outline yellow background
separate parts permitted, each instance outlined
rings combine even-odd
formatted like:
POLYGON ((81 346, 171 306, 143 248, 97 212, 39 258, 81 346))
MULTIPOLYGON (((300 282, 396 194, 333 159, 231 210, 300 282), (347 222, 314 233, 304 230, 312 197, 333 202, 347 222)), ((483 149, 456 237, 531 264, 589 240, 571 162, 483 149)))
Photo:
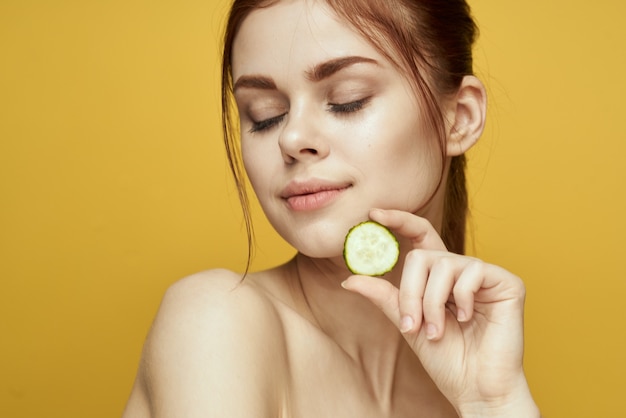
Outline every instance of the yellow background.
MULTIPOLYGON (((240 270, 245 260, 245 243, 239 207, 225 164, 218 120, 218 48, 226 0, 189 0, 167 1, 1 0, 0 11, 0 417, 119 417, 131 386, 144 338, 165 288, 176 279, 196 271, 219 266, 240 270)), ((471 154, 473 253, 522 275, 527 284, 527 369, 533 392, 546 417, 624 417, 626 361, 624 238, 626 234, 625 156, 626 3, 615 0, 534 0, 521 2, 474 0, 472 4, 483 32, 476 52, 478 73, 487 84, 491 95, 489 127, 480 145, 471 154)), ((262 268, 284 260, 292 253, 257 215, 259 249, 253 268, 262 268)))

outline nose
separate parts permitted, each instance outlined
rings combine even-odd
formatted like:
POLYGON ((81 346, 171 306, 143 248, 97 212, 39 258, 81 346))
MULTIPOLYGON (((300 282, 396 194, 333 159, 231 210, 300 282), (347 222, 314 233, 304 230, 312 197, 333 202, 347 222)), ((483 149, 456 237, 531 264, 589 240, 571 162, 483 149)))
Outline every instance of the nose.
POLYGON ((329 154, 329 144, 322 134, 322 130, 320 124, 310 112, 307 112, 303 109, 295 109, 292 107, 287 115, 281 132, 279 138, 279 146, 285 163, 290 164, 324 158, 329 154))

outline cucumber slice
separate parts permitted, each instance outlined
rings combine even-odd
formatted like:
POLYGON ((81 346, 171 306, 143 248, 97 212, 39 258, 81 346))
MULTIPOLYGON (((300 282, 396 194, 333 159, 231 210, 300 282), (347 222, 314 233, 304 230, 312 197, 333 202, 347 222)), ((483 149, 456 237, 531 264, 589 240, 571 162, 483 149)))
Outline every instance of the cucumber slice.
POLYGON ((365 221, 351 228, 345 238, 343 256, 348 269, 355 274, 374 276, 381 276, 393 269, 397 262, 399 257, 399 244, 396 238, 388 228, 374 221, 365 221))

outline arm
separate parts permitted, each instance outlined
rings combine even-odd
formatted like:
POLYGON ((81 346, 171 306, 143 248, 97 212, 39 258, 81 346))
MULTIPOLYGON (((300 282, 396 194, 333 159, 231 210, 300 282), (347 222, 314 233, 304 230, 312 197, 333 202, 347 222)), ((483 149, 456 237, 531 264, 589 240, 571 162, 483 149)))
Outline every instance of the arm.
POLYGON ((167 291, 145 345, 137 381, 124 416, 165 417, 277 417, 282 401, 280 388, 284 386, 285 345, 279 320, 270 302, 256 290, 244 282, 240 285, 240 276, 226 271, 212 271, 185 279, 175 284, 167 291))

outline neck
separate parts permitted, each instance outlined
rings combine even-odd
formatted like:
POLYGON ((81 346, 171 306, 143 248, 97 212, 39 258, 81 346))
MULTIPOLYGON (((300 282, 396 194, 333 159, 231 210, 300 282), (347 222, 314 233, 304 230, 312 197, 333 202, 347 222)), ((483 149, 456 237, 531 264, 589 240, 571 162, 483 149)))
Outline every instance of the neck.
MULTIPOLYGON (((374 393, 381 397, 380 401, 391 400, 395 382, 406 379, 409 374, 411 379, 429 379, 418 360, 395 325, 375 306, 362 296, 343 289, 340 284, 351 275, 341 256, 330 259, 314 259, 299 253, 286 265, 296 297, 301 303, 301 311, 332 341, 348 355, 363 372, 365 377, 370 383, 374 393)), ((400 241, 401 254, 399 264, 383 278, 399 288, 406 252, 412 248, 410 242, 398 237, 400 241)), ((442 200, 436 198, 418 215, 428 219, 438 231, 441 226, 440 207, 442 200)))
MULTIPOLYGON (((299 253, 288 265, 294 269, 294 275, 298 280, 305 307, 309 312, 312 321, 362 369, 375 390, 389 393, 392 389, 398 366, 406 354, 406 342, 398 330, 378 308, 361 296, 343 289, 340 283, 350 275, 341 259, 327 260, 311 259, 299 253)), ((389 277, 393 281, 400 278, 389 277)))

